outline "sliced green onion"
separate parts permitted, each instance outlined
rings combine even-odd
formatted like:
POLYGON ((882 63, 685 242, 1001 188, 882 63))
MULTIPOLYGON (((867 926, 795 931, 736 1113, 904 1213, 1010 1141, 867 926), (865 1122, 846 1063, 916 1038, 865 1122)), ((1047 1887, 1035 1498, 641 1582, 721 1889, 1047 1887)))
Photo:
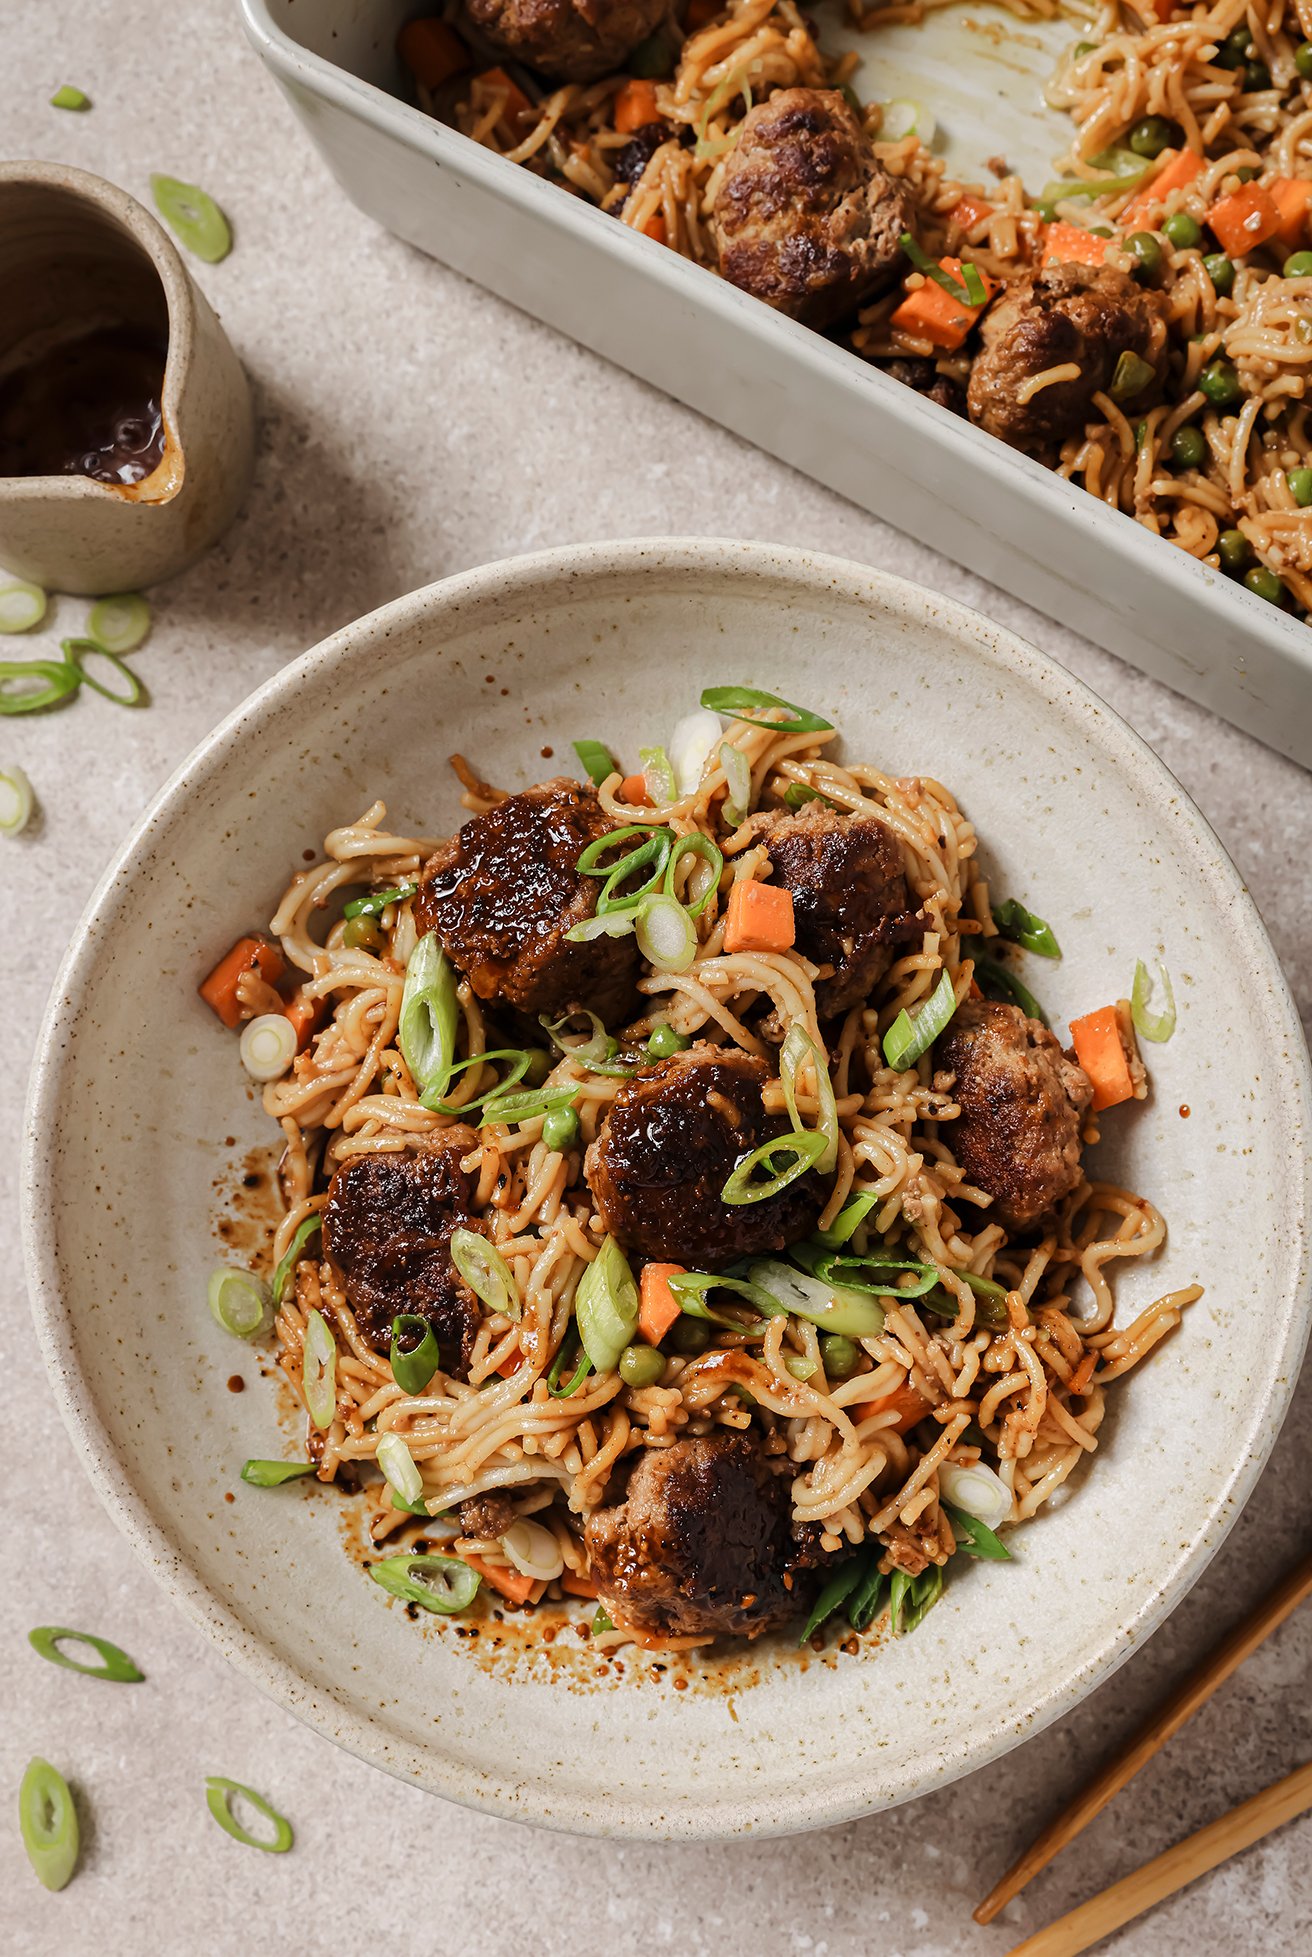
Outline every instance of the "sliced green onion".
POLYGON ((559 1383, 566 1360, 566 1342, 562 1342, 547 1375, 548 1390, 552 1397, 560 1399, 572 1397, 579 1391, 592 1370, 592 1362, 585 1351, 579 1354, 577 1368, 563 1388, 559 1383))
POLYGON ((796 1076, 799 1068, 809 1060, 815 1073, 818 1106, 817 1131, 826 1137, 827 1146, 814 1164, 818 1174, 833 1174, 837 1162, 839 1142, 839 1125, 835 1098, 826 1057, 799 1023, 789 1028, 780 1056, 780 1076, 789 1116, 795 1130, 804 1131, 796 1104, 796 1076))
POLYGON ((417 1314, 400 1314, 393 1319, 389 1358, 395 1382, 407 1396, 422 1394, 441 1363, 438 1341, 429 1322, 417 1314))
POLYGON ((730 741, 726 740, 720 744, 719 759, 726 778, 727 795, 723 810, 724 819, 730 826, 737 827, 745 820, 750 807, 752 789, 751 768, 745 754, 730 741))
POLYGON ((92 606, 87 620, 87 636, 105 651, 122 656, 133 651, 143 643, 150 629, 151 613, 148 603, 139 593, 127 593, 100 599, 92 606))
POLYGON ((851 1593, 847 1601, 846 1614, 853 1631, 862 1632, 868 1629, 878 1612, 885 1578, 878 1569, 878 1554, 872 1556, 861 1580, 851 1593))
POLYGON ((916 101, 906 98, 897 98, 889 101, 882 106, 880 125, 880 140, 898 141, 913 133, 920 135, 921 141, 928 147, 932 142, 936 127, 935 118, 916 101))
POLYGON ((636 1329, 639 1303, 638 1287, 628 1262, 615 1239, 608 1234, 596 1258, 588 1266, 579 1281, 575 1297, 575 1316, 583 1349, 599 1374, 615 1371, 622 1351, 630 1342, 636 1329))
POLYGON ((506 1059, 512 1064, 490 1087, 468 1101, 459 1104, 439 1097, 432 1088, 420 1096, 420 1104, 433 1111, 455 1115, 465 1115, 506 1093, 526 1076, 533 1062, 535 1049, 490 1049, 453 1063, 447 1071, 442 1093, 448 1093, 455 1076, 473 1067, 506 1059))
POLYGON ((628 824, 607 832, 586 846, 577 859, 575 868, 581 874, 607 878, 628 860, 627 856, 604 861, 610 851, 620 844, 636 837, 649 841, 664 836, 668 841, 669 831, 662 825, 648 821, 628 824))
POLYGON ((77 667, 66 661, 58 662, 37 659, 26 661, 0 661, 0 714, 15 715, 41 711, 60 704, 80 687, 82 676, 77 667))
POLYGON ((913 1016, 904 1009, 900 1011, 883 1038, 883 1052, 888 1066, 902 1072, 917 1062, 946 1028, 957 1008, 954 983, 951 975, 944 970, 933 993, 913 1016))
POLYGON ((675 898, 661 893, 644 898, 637 915, 635 930, 639 952, 657 970, 676 972, 687 970, 694 960, 697 948, 697 939, 690 912, 675 898))
POLYGON ((1137 187, 1144 182, 1152 171, 1152 164, 1135 159, 1137 168, 1098 179, 1077 179, 1055 180, 1045 185, 1036 202, 1055 204, 1069 200, 1099 197, 1108 194, 1118 194, 1137 187))
POLYGON ((443 1095, 449 1081, 454 1058, 458 1019, 457 982, 455 972, 434 932, 429 932, 418 942, 408 961, 398 1024, 398 1045, 421 1094, 443 1095))
POLYGON ((389 1485, 402 1502, 408 1505, 418 1504, 423 1496, 423 1482, 421 1474, 403 1437, 394 1431, 388 1431, 378 1440, 376 1452, 378 1465, 389 1485))
POLYGON ((142 1682, 144 1675, 131 1658, 116 1645, 97 1636, 62 1627, 42 1626, 29 1632, 29 1643, 40 1656, 51 1662, 85 1675, 113 1682, 142 1682), (58 1649, 63 1640, 72 1640, 91 1647, 102 1661, 99 1665, 81 1662, 58 1649))
POLYGON ((658 889, 669 857, 671 845, 669 831, 663 830, 648 835, 648 839, 609 871, 597 900, 596 911, 599 916, 618 911, 634 912, 639 909, 644 898, 658 889), (625 888, 631 878, 649 865, 650 869, 642 881, 630 888, 625 888))
POLYGON ((791 718, 755 724, 765 724, 774 732, 828 731, 834 723, 814 713, 771 693, 759 689, 739 686, 723 686, 703 689, 700 700, 701 706, 735 719, 754 721, 760 711, 784 709, 791 718))
POLYGON ((974 978, 987 998, 994 1000, 1002 999, 1016 1004, 1029 1017, 1037 1020, 1046 1027, 1049 1023, 1048 1017, 1036 997, 1010 969, 990 959, 973 953, 974 978))
POLYGON ((668 744, 668 751, 676 785, 680 796, 690 795, 696 791, 717 747, 723 729, 719 716, 699 708, 677 721, 668 744))
POLYGON ((798 1642, 800 1647, 806 1645, 822 1626, 846 1601, 865 1572, 865 1558, 854 1557, 841 1566, 821 1589, 798 1642))
POLYGON ((784 1360, 785 1367, 789 1374, 800 1382, 804 1382, 813 1376, 818 1370, 818 1365, 815 1360, 803 1355, 788 1355, 784 1360))
POLYGON ((1177 1015, 1170 975, 1164 965, 1159 964, 1159 972, 1166 1003, 1164 1012, 1152 1013, 1147 1009, 1152 993, 1152 982, 1144 963, 1140 959, 1136 964, 1131 994, 1131 1014, 1134 1025, 1140 1036, 1154 1043, 1163 1043, 1169 1040, 1176 1029, 1177 1015))
POLYGON ((903 232, 899 238, 899 243, 915 269, 941 287, 956 303, 973 308, 987 303, 988 293, 977 268, 972 261, 961 260, 962 279, 959 284, 955 277, 923 250, 910 232, 903 232))
POLYGON ((297 1228, 287 1251, 276 1268, 271 1286, 272 1302, 275 1308, 281 1305, 287 1284, 291 1278, 305 1244, 314 1233, 321 1228, 322 1220, 320 1212, 316 1211, 305 1218, 297 1228))
POLYGON ((462 1227, 453 1232, 450 1242, 452 1262, 467 1285, 490 1311, 501 1313, 517 1322, 521 1319, 521 1304, 514 1276, 499 1250, 478 1232, 462 1227))
POLYGON ((1109 390, 1112 399, 1120 403, 1131 400, 1140 394, 1155 379, 1156 371, 1149 363, 1130 350, 1125 350, 1119 356, 1109 390))
MULTIPOLYGON (((976 1315, 980 1322, 994 1328, 1005 1329, 1010 1325, 1010 1320, 1006 1305, 1007 1292, 1005 1287, 991 1280, 966 1271, 958 1271, 953 1274, 966 1284, 975 1293, 978 1300, 976 1315)), ((944 1288, 925 1292, 922 1301, 923 1307, 944 1318, 951 1320, 959 1314, 956 1296, 944 1288)))
POLYGON ((430 1519, 430 1512, 427 1502, 422 1499, 411 1502, 403 1500, 394 1488, 391 1492, 391 1506, 394 1511, 406 1513, 420 1517, 426 1520, 430 1519))
POLYGON ((403 902, 415 894, 419 887, 417 881, 407 880, 401 884, 382 891, 374 892, 346 903, 343 908, 343 917, 348 920, 360 917, 378 917, 392 904, 403 902))
POLYGON ((207 1292, 208 1304, 213 1317, 223 1330, 233 1336, 249 1340, 268 1330, 273 1318, 273 1301, 269 1287, 259 1278, 245 1271, 231 1268, 220 1268, 211 1275, 207 1292))
POLYGON ((293 1846, 294 1836, 290 1822, 252 1789, 242 1784, 220 1776, 206 1776, 206 1795, 209 1812, 227 1834, 240 1843, 269 1853, 285 1853, 293 1846), (264 1839, 251 1833, 237 1821, 231 1806, 234 1795, 245 1801, 274 1827, 273 1839, 264 1839))
POLYGON ((33 813, 34 797, 30 782, 24 770, 15 763, 0 771, 0 834, 16 836, 26 827, 33 813))
POLYGON ((987 303, 988 293, 976 265, 971 261, 962 261, 962 276, 971 307, 978 307, 987 303))
POLYGON ((967 1513, 993 1530, 1010 1517, 1013 1507, 1013 1494, 996 1471, 981 1461, 969 1465, 948 1461, 938 1471, 938 1486, 941 1501, 967 1513))
POLYGON ((993 921, 1004 938, 1039 956, 1053 959, 1061 957, 1060 948, 1050 925, 1015 899, 1008 899, 993 908, 993 921))
POLYGON ((40 1882, 49 1892, 63 1890, 75 1871, 79 1849, 79 1824, 68 1784, 53 1766, 40 1757, 32 1758, 22 1778, 19 1801, 21 1833, 27 1856, 40 1882))
POLYGON ((615 1629, 614 1623, 604 1605, 598 1604, 591 1622, 591 1635, 596 1636, 615 1629))
POLYGON ((841 804, 834 801, 810 785, 799 782, 792 782, 784 792, 783 802, 790 810, 797 811, 813 800, 818 800, 831 807, 840 808, 841 804))
POLYGON ((391 1595, 439 1614, 452 1615, 467 1609, 478 1592, 481 1580, 477 1572, 461 1559, 433 1553, 392 1556, 370 1566, 370 1576, 391 1595))
POLYGON ((303 1346, 302 1385, 307 1410, 317 1430, 325 1431, 331 1426, 336 1412, 336 1374, 337 1346, 322 1314, 318 1309, 309 1312, 303 1346))
POLYGON ((722 1274, 684 1272, 668 1280, 668 1287, 683 1313, 692 1318, 711 1323, 734 1332, 756 1334, 765 1329, 765 1318, 749 1323, 727 1313, 715 1311, 705 1303, 705 1293, 711 1290, 726 1290, 751 1302, 768 1317, 779 1315, 779 1302, 773 1293, 742 1279, 722 1274))
POLYGON ((528 1121, 558 1109, 575 1105, 579 1092, 579 1087, 562 1085, 500 1095, 487 1101, 478 1126, 511 1125, 528 1121))
POLYGON ((849 1198, 828 1229, 816 1229, 815 1236, 818 1242, 831 1249, 837 1249, 849 1241, 859 1226, 880 1201, 879 1197, 872 1192, 861 1192, 849 1198))
POLYGON ((655 805, 665 805, 676 801, 678 792, 674 770, 664 746, 639 748, 639 755, 646 791, 650 802, 655 805))
POLYGON ((157 174, 151 176, 151 186, 156 208, 183 245, 205 263, 218 263, 231 251, 232 238, 228 221, 215 201, 199 187, 165 175, 157 174))
POLYGON ((566 941, 573 943, 589 943, 602 936, 617 937, 633 934, 637 919, 637 905, 597 914, 570 927, 565 934, 566 941))
POLYGON ((609 750, 599 741, 591 738, 573 742, 575 752, 588 777, 598 787, 618 770, 609 750))
POLYGON ((828 1148, 828 1137, 817 1131, 787 1133, 761 1144, 738 1162, 721 1190, 721 1202, 733 1205, 759 1202, 771 1198, 812 1169, 828 1148), (773 1163, 780 1154, 790 1159, 782 1170, 776 1170, 773 1163), (765 1181, 752 1180, 756 1171, 763 1167, 767 1172, 765 1181))
POLYGON ((791 1247, 790 1254, 810 1275, 826 1285, 835 1285, 854 1291, 899 1299, 911 1299, 925 1295, 941 1281, 937 1267, 925 1261, 884 1253, 875 1248, 864 1256, 835 1253, 817 1244, 802 1242, 791 1247), (898 1282, 901 1273, 914 1273, 914 1282, 898 1282))
MULTIPOLYGON (((678 898, 675 886, 677 868, 681 857, 690 854, 701 857, 709 867, 709 873, 703 874, 701 893, 691 900, 679 899, 692 919, 700 916, 717 890, 724 860, 721 850, 711 839, 700 832, 694 832, 673 839, 664 875, 664 894, 678 898)), ((688 893, 691 898, 691 882, 688 893)))
POLYGON ((0 634, 17 634, 29 631, 41 622, 47 611, 47 595, 42 588, 25 580, 16 579, 0 584, 0 634))
POLYGON ((943 1501, 942 1505, 956 1529, 962 1533, 958 1545, 965 1553, 983 1560, 1012 1561, 1011 1553, 991 1528, 967 1511, 943 1501))
POLYGON ((71 638, 60 641, 65 662, 73 668, 81 681, 113 703, 128 708, 137 708, 146 702, 145 689, 138 677, 117 655, 89 638, 71 638), (106 684, 87 671, 85 662, 89 659, 105 661, 123 679, 124 687, 120 691, 106 684))
POLYGON ((551 1021, 545 1014, 539 1016, 539 1022, 558 1051, 589 1067, 595 1061, 606 1061, 618 1048, 617 1043, 607 1034, 604 1023, 598 1014, 586 1008, 577 1008, 551 1021), (570 1020, 579 1017, 587 1017, 591 1029, 588 1035, 567 1039, 565 1031, 570 1020))
POLYGON ((303 1462, 252 1458, 246 1461, 241 1470, 241 1479, 251 1485, 265 1488, 278 1487, 292 1480, 315 1474, 317 1470, 314 1462, 303 1462))
POLYGON ((297 1030, 284 1012, 259 1014, 244 1025, 239 1042, 239 1059, 251 1079, 259 1083, 269 1083, 282 1077, 292 1065, 297 1051, 297 1030))
POLYGON ((83 111, 91 106, 90 97, 82 90, 74 85, 66 84, 60 86, 50 98, 50 106, 67 111, 83 111))
MULTIPOLYGON (((884 1328, 885 1310, 863 1291, 826 1280, 820 1280, 778 1260, 764 1259, 748 1264, 747 1275, 751 1284, 774 1300, 773 1315, 783 1310, 811 1322, 827 1333, 837 1333, 853 1339, 877 1338, 884 1328)), ((770 1311, 763 1303, 760 1309, 770 1311)))
POLYGON ((900 1571, 893 1572, 890 1594, 890 1622, 894 1636, 907 1635, 916 1629, 942 1594, 945 1579, 941 1566, 932 1565, 918 1577, 910 1578, 900 1571))

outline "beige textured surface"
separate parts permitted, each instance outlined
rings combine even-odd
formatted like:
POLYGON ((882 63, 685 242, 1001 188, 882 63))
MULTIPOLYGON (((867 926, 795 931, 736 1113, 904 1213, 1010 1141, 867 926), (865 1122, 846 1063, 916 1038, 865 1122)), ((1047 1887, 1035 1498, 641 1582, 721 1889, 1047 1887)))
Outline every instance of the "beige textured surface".
MULTIPOLYGON (((5 155, 62 156, 140 192, 158 168, 204 183, 228 208, 238 239, 231 260, 199 276, 256 380, 263 444, 252 503, 224 547, 156 597, 159 627, 139 662, 156 704, 132 717, 91 698, 36 724, 6 723, 2 750, 30 770, 45 818, 0 864, 7 927, 0 1046, 10 1135, 44 994, 70 925, 113 843, 188 747, 262 676, 333 626, 406 588, 472 563, 565 538, 678 531, 765 536, 842 552, 935 583, 1013 625, 1077 668, 1154 743, 1211 817, 1250 882, 1307 1012, 1312 1000, 1312 930, 1305 867, 1312 841, 1312 785, 1306 775, 1041 620, 382 236, 341 201, 244 47, 224 0, 8 0, 0 27, 5 155), (76 118, 44 106, 62 81, 86 87, 96 107, 76 118)), ((87 1856, 76 1886, 53 1900, 27 1874, 10 1818, 0 1833, 0 1934, 15 1951, 292 1951, 377 1934, 398 1954, 460 1942, 481 1952, 658 1950, 931 1957, 976 1950, 987 1956, 1308 1757, 1312 1619, 1294 1620, 1057 1867, 988 1933, 971 1928, 968 1909, 1010 1855, 1305 1543, 1312 1481, 1312 1391, 1305 1385, 1263 1484, 1212 1570, 1145 1652, 1076 1715, 1006 1761, 923 1803, 822 1836, 736 1848, 625 1849, 539 1836, 443 1806, 344 1757, 254 1696, 170 1608, 103 1517, 65 1442, 34 1353, 12 1254, 16 1167, 12 1146, 0 1160, 1 1238, 11 1249, 3 1344, 14 1424, 0 1591, 0 1784, 11 1789, 33 1751, 68 1769, 85 1797, 87 1856), (254 1783, 297 1821, 298 1851, 279 1861, 238 1849, 212 1828, 199 1789, 205 1771, 254 1783), (110 1689, 42 1665, 25 1647, 26 1627, 53 1619, 118 1637, 150 1673, 148 1685, 110 1689)), ((1297 1951, 1312 1941, 1306 1820, 1109 1943, 1116 1953, 1297 1951)), ((67 599, 44 638, 79 628, 84 607, 67 599)))

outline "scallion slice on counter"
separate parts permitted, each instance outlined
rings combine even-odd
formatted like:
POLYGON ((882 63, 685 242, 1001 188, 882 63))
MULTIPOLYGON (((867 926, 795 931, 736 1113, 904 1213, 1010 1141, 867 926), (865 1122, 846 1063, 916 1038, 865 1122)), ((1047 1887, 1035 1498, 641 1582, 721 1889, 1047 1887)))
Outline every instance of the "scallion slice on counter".
POLYGON ((513 1273, 500 1251, 479 1232, 463 1227, 452 1232, 450 1251, 453 1264, 468 1286, 489 1310, 500 1313, 515 1321, 521 1320, 521 1304, 513 1273))
POLYGON ((212 197, 198 186, 161 174, 154 174, 150 180, 156 208, 182 244, 205 263, 218 263, 227 256, 232 246, 231 230, 225 215, 212 197))
POLYGON ((883 1053, 888 1066, 900 1072, 916 1063, 945 1029, 957 1009, 953 977, 944 969, 932 994, 913 1016, 905 1008, 899 1012, 883 1038, 883 1053))
POLYGON ((30 782, 24 770, 15 763, 0 770, 0 834, 10 836, 19 835, 30 821, 34 807, 34 797, 30 782))
POLYGON ((700 885, 699 891, 694 895, 690 884, 687 897, 680 899, 689 917, 695 919, 703 912, 717 889, 724 862, 723 853, 712 840, 700 832, 693 832, 674 839, 670 849, 664 877, 664 894, 677 898, 676 873, 680 859, 690 854, 701 857, 707 866, 706 870, 693 873, 700 885))
POLYGON ((390 1352, 390 1362, 396 1384, 408 1395, 422 1394, 439 1367, 440 1361, 439 1345, 430 1323, 416 1314, 400 1314, 393 1319, 390 1352))
POLYGON ((573 742, 575 752, 588 777, 594 784, 599 786, 612 775, 619 772, 609 751, 601 742, 594 739, 585 739, 573 742))
POLYGON ((265 1488, 278 1487, 290 1481, 315 1474, 317 1470, 313 1462, 304 1462, 253 1458, 246 1461, 241 1470, 240 1478, 249 1485, 265 1488))
POLYGON ((678 791, 674 770, 665 748, 662 746, 639 748, 639 757, 649 800, 655 806, 664 806, 677 800, 678 791))
POLYGON ((391 1557, 370 1566, 369 1576, 391 1595, 442 1615, 454 1615, 468 1608, 477 1594, 481 1580, 478 1573, 461 1559, 432 1553, 391 1557))
POLYGON ((995 1000, 1006 1000, 1019 1006, 1026 1015, 1037 1020, 1045 1026, 1049 1025, 1047 1014, 1035 996, 1009 968, 984 956, 973 954, 975 980, 986 997, 995 1000))
POLYGON ((418 889, 418 882, 408 880, 399 885, 352 900, 344 905, 342 915, 347 920, 360 917, 378 917, 392 904, 402 902, 413 896, 418 889))
POLYGON ((798 1641, 799 1647, 805 1646, 835 1612, 839 1610, 856 1588, 866 1571, 867 1559, 857 1555, 844 1563, 822 1587, 798 1641))
POLYGON ((322 1314, 317 1308, 308 1314, 302 1357, 302 1388, 306 1406, 313 1424, 320 1431, 326 1431, 332 1424, 336 1411, 336 1376, 337 1346, 322 1314))
POLYGON ((307 1241, 321 1226, 322 1220, 320 1212, 315 1211, 298 1225, 288 1249, 276 1268, 271 1286, 272 1302, 275 1309, 281 1305, 286 1288, 307 1241))
POLYGON ((700 706, 732 718, 764 725, 774 732, 826 731, 832 729, 833 723, 819 715, 764 690, 739 685, 704 688, 700 700, 700 706), (789 718, 782 720, 758 721, 760 712, 784 709, 789 718))
POLYGON ((55 1768, 40 1757, 33 1757, 24 1773, 19 1794, 20 1825, 25 1851, 39 1881, 49 1892, 63 1890, 75 1871, 79 1849, 79 1828, 77 1815, 68 1784, 55 1768))
POLYGON ((87 1676, 114 1682, 132 1683, 143 1681, 144 1675, 131 1658, 119 1646, 97 1636, 64 1627, 40 1626, 29 1632, 29 1644, 44 1659, 87 1676), (101 1661, 97 1664, 81 1662, 59 1648, 66 1639, 89 1647, 97 1653, 101 1661))
POLYGON ((67 638, 61 641, 61 649, 66 663, 73 668, 79 680, 114 704, 127 708, 136 708, 148 703, 146 691, 138 676, 114 653, 90 638, 67 638), (87 660, 101 661, 118 675, 122 683, 121 687, 110 685, 87 669, 87 660))
POLYGON ((1171 1038, 1176 1028, 1177 1014, 1172 985, 1168 971, 1162 963, 1158 966, 1166 1007, 1159 1013, 1150 1012, 1148 1008, 1153 989, 1152 981, 1144 963, 1141 959, 1136 964, 1131 993, 1131 1014, 1134 1025, 1141 1037, 1153 1043, 1164 1043, 1171 1038))
POLYGON ((36 659, 25 661, 0 661, 0 715, 17 715, 43 711, 61 704, 80 688, 82 676, 77 667, 66 661, 59 662, 36 659))
POLYGON ((42 588, 25 580, 14 579, 0 585, 0 634, 17 634, 29 631, 41 622, 46 613, 48 602, 46 593, 42 588))
POLYGON ((458 1018, 457 984, 455 972, 435 933, 430 932, 418 941, 407 965, 398 1025, 398 1043, 420 1094, 442 1095, 446 1090, 454 1057, 458 1018))
POLYGON ((780 1076, 787 1108, 794 1130, 803 1132, 803 1125, 797 1111, 796 1086, 798 1070, 809 1061, 815 1074, 818 1106, 817 1129, 826 1139, 826 1147, 813 1164, 820 1174, 832 1174, 837 1163, 839 1140, 839 1125, 835 1098, 826 1058, 802 1026, 794 1024, 789 1030, 780 1053, 780 1076))
POLYGON ((126 593, 100 599, 91 608, 87 623, 87 636, 106 651, 120 656, 136 650, 144 641, 150 629, 151 613, 148 603, 139 593, 126 593))
POLYGON ((1014 898, 993 907, 993 920, 1002 937, 1039 956, 1054 959, 1061 957, 1060 948, 1050 925, 1014 898))
POLYGON ((268 1330, 273 1318, 273 1303, 269 1287, 260 1279, 247 1271, 231 1268, 220 1268, 210 1276, 207 1295, 212 1315, 221 1328, 233 1336, 249 1340, 268 1330))
POLYGON ((404 1437, 394 1431, 388 1431, 378 1439, 376 1454, 378 1465, 389 1485, 402 1502, 409 1506, 419 1503, 423 1495, 423 1480, 404 1437))
POLYGON ((219 1776, 207 1776, 206 1781, 206 1795, 209 1812, 222 1829, 240 1844, 271 1853, 285 1853, 293 1846, 294 1836, 290 1822, 257 1793, 244 1784, 219 1776), (273 1826, 273 1839, 264 1839, 248 1831, 235 1817, 231 1804, 234 1796, 245 1801, 273 1826))
POLYGON ((697 939, 690 913, 675 897, 655 893, 644 898, 637 912, 635 931, 638 947, 643 957, 656 969, 676 973, 689 969, 696 955, 697 939))
POLYGON ((575 1297, 575 1318, 584 1350, 598 1374, 616 1371, 621 1352, 631 1342, 637 1323, 639 1300, 637 1283, 623 1251, 612 1236, 607 1235, 599 1252, 580 1278, 575 1297))
POLYGON ((75 85, 66 84, 60 86, 49 99, 50 106, 67 111, 82 111, 91 107, 91 99, 84 91, 75 85))
POLYGON ((812 1169, 829 1147, 828 1137, 820 1132, 808 1131, 784 1134, 760 1144, 737 1164, 721 1190, 721 1201, 731 1205, 759 1202, 774 1196, 812 1169), (755 1179, 758 1170, 765 1170, 765 1180, 755 1179), (785 1166, 776 1169, 775 1163, 784 1157, 785 1166))

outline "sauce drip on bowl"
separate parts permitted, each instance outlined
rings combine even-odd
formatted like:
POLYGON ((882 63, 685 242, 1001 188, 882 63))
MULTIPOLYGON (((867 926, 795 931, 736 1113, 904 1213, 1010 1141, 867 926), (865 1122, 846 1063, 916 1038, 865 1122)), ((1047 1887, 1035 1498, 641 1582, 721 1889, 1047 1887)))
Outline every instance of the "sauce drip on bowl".
POLYGON ((43 351, 0 380, 0 476, 25 477, 73 474, 116 485, 134 485, 149 476, 163 459, 165 439, 161 404, 167 345, 162 335, 145 328, 124 325, 101 327, 43 351))

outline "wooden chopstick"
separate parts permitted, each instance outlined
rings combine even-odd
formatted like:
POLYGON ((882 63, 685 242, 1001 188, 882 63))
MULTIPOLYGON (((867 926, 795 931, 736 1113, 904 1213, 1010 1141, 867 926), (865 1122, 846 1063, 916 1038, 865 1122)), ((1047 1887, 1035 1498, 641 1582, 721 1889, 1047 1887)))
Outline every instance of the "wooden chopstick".
POLYGON ((1077 1957, 1101 1939, 1312 1807, 1312 1766, 1310 1762, 1194 1834, 1046 1928, 1013 1947, 1008 1957, 1077 1957))
POLYGON ((1268 1594, 1251 1616, 1224 1639, 1119 1754, 1095 1778, 1033 1841, 974 1912, 974 1921, 987 1925, 1016 1894, 1097 1816, 1108 1803, 1213 1694, 1218 1688, 1312 1591, 1312 1558, 1310 1554, 1268 1594))

